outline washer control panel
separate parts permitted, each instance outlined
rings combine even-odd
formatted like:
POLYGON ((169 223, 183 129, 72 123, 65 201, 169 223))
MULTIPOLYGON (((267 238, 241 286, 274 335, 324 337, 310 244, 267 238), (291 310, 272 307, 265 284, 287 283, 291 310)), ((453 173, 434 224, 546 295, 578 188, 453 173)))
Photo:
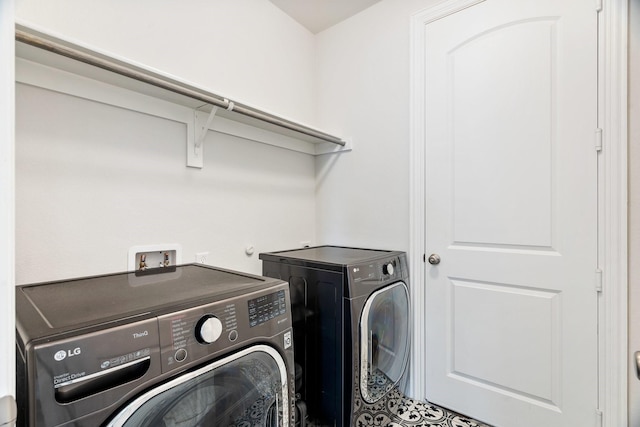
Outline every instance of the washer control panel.
POLYGON ((164 316, 158 317, 160 334, 162 372, 177 368, 189 362, 197 360, 229 345, 233 340, 229 338, 238 335, 238 306, 233 301, 202 306, 164 316))
POLYGON ((286 314, 286 307, 285 290, 280 291, 249 300, 248 305, 250 324, 251 327, 260 325, 274 318, 286 314))
POLYGON ((188 364, 213 355, 219 352, 228 352, 229 348, 243 341, 256 337, 271 337, 283 331, 288 323, 281 321, 288 317, 286 283, 283 283, 280 289, 256 292, 245 296, 200 306, 158 317, 160 340, 162 372, 178 369, 188 364))

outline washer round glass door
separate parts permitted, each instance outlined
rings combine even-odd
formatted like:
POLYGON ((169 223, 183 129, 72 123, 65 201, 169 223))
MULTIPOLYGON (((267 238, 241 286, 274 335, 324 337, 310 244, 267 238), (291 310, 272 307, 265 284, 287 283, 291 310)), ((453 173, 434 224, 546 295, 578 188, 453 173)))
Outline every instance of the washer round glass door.
POLYGON ((106 426, 115 427, 176 427, 233 426, 239 427, 258 426, 270 427, 287 425, 289 418, 286 366, 280 354, 274 349, 265 345, 256 345, 209 364, 192 372, 188 372, 144 393, 121 410, 106 426))
POLYGON ((409 295, 406 283, 398 282, 373 293, 366 302, 360 320, 360 388, 363 399, 369 403, 373 403, 380 399, 402 379, 407 365, 409 354, 409 322, 410 318, 409 295))

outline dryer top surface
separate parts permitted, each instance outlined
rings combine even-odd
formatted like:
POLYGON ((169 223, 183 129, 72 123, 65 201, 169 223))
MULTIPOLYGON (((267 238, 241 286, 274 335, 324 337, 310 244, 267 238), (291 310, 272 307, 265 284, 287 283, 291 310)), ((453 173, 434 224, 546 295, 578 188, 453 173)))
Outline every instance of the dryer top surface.
POLYGON ((399 256, 403 252, 384 250, 368 249, 333 246, 319 246, 307 248, 260 254, 260 259, 280 262, 289 260, 295 263, 317 264, 321 264, 345 267, 365 263, 376 260, 395 257, 399 256))

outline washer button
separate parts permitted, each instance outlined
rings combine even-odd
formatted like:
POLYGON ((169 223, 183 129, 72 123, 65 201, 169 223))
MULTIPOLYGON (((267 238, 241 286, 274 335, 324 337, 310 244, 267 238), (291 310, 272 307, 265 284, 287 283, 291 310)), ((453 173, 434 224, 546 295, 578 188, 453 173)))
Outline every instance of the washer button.
POLYGON ((183 362, 187 357, 187 351, 183 348, 179 349, 178 349, 175 354, 174 357, 177 362, 183 362))
POLYGON ((229 337, 228 335, 229 340, 233 342, 234 341, 238 338, 238 332, 235 330, 231 330, 229 333, 229 337))

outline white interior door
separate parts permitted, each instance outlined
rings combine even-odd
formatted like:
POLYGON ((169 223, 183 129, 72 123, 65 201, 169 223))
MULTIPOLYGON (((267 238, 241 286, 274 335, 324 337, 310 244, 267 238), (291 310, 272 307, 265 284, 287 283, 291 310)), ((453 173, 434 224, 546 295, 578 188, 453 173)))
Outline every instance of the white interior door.
POLYGON ((426 264, 426 399, 498 426, 595 426, 597 403, 597 153, 595 146, 597 91, 597 13, 594 2, 581 0, 486 0, 425 25, 426 203, 426 254, 439 254, 440 264, 426 264))

